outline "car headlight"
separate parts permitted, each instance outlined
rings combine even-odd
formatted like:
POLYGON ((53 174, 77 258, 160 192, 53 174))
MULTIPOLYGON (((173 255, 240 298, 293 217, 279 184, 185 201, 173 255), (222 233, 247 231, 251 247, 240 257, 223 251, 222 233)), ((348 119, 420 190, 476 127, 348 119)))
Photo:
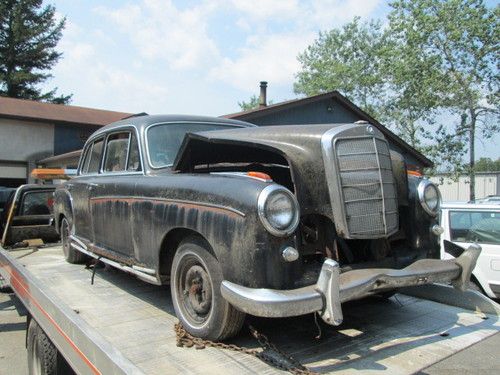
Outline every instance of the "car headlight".
POLYGON ((440 207, 441 196, 438 187, 428 180, 422 180, 419 184, 417 189, 418 193, 419 200, 422 206, 426 212, 433 216, 437 215, 440 207))
POLYGON ((299 221, 299 208, 298 203, 294 195, 287 189, 279 185, 274 184, 268 186, 262 190, 258 198, 258 213, 261 221, 265 228, 271 233, 277 236, 287 236, 294 232, 298 225, 299 221))

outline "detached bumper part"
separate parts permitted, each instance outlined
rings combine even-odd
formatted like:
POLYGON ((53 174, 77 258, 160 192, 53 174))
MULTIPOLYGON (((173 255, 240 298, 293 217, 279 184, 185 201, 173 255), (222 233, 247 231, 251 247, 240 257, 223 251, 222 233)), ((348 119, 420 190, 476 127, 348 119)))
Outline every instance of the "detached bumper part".
POLYGON ((341 273, 337 262, 330 259, 324 261, 317 283, 313 285, 293 290, 282 290, 249 288, 224 280, 221 285, 221 293, 226 300, 240 310, 253 315, 264 317, 283 317, 296 316, 318 311, 325 322, 332 325, 338 325, 342 323, 343 319, 341 303, 373 294, 380 290, 428 284, 439 282, 451 282, 454 287, 461 290, 466 290, 470 279, 471 273, 475 266, 481 250, 480 246, 472 245, 457 258, 452 260, 423 259, 417 261, 402 270, 390 269, 361 269, 341 273))

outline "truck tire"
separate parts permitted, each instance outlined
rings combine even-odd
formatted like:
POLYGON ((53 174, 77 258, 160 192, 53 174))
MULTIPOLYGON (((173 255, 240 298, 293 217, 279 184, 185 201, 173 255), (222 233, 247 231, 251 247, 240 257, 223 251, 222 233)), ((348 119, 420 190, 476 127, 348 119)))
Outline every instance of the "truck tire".
POLYGON ((27 338, 28 366, 29 375, 53 375, 57 374, 57 350, 45 333, 38 325, 35 320, 31 319, 28 329, 27 338))
POLYGON ((220 287, 223 278, 221 266, 207 243, 198 237, 189 237, 180 244, 174 256, 171 271, 171 292, 174 308, 177 316, 187 331, 194 336, 214 340, 220 340, 234 336, 240 331, 246 315, 232 306, 221 296, 220 287))
POLYGON ((46 334, 37 323, 34 319, 30 319, 27 335, 28 375, 68 375, 75 374, 73 370, 62 356, 46 334))
POLYGON ((68 263, 76 264, 80 264, 86 262, 86 255, 78 251, 70 246, 70 236, 71 230, 70 225, 67 219, 64 216, 61 221, 60 230, 61 240, 63 251, 65 258, 68 263))

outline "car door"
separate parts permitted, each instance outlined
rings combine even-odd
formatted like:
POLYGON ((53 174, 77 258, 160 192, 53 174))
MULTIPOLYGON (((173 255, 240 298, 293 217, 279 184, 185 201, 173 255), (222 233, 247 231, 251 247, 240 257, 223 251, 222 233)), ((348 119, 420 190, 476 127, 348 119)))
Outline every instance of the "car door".
POLYGON ((11 245, 29 239, 41 239, 47 242, 57 241, 59 237, 54 227, 53 206, 53 195, 55 188, 54 186, 24 185, 17 189, 15 193, 9 201, 8 214, 4 224, 5 228, 1 241, 3 245, 11 245))
POLYGON ((77 177, 70 180, 65 185, 69 192, 72 199, 73 209, 73 226, 74 234, 79 238, 87 242, 93 242, 92 221, 89 202, 91 190, 98 184, 98 174, 100 169, 103 151, 104 141, 104 136, 100 136, 89 143, 85 149, 77 177))
POLYGON ((138 150, 137 137, 133 129, 126 129, 111 133, 107 136, 103 164, 98 184, 91 191, 90 203, 91 207, 93 232, 95 244, 100 247, 115 253, 116 258, 134 258, 134 245, 132 229, 131 209, 133 202, 135 184, 138 176, 142 175, 142 170, 138 156, 138 150))
POLYGON ((500 207, 497 209, 476 208, 467 210, 455 209, 450 209, 448 215, 449 230, 447 234, 450 240, 460 246, 466 248, 473 243, 477 243, 481 246, 482 250, 473 273, 487 294, 493 297, 488 288, 495 293, 500 293, 500 207))

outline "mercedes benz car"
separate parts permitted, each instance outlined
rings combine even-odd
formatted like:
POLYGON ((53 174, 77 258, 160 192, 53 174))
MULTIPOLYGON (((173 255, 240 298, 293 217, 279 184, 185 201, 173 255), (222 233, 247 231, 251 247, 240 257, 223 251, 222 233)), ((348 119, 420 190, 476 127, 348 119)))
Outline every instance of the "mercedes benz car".
POLYGON ((233 336, 240 330, 246 313, 264 317, 286 317, 318 312, 326 323, 339 326, 343 318, 341 303, 373 294, 387 294, 398 287, 450 281, 458 288, 464 289, 481 249, 473 245, 455 260, 440 260, 438 213, 440 201, 439 189, 426 179, 408 173, 402 156, 391 150, 382 133, 370 124, 336 124, 256 127, 248 123, 218 118, 170 115, 133 117, 104 127, 90 137, 83 150, 76 177, 64 183, 55 192, 55 221, 61 235, 65 257, 71 263, 84 262, 86 257, 94 257, 156 285, 169 283, 175 312, 187 331, 196 336, 217 340, 233 336))

